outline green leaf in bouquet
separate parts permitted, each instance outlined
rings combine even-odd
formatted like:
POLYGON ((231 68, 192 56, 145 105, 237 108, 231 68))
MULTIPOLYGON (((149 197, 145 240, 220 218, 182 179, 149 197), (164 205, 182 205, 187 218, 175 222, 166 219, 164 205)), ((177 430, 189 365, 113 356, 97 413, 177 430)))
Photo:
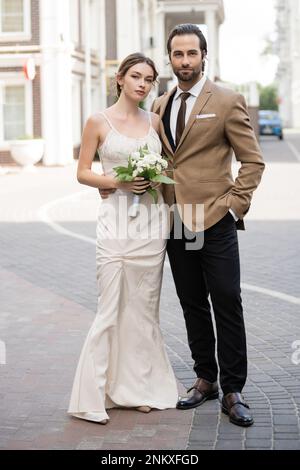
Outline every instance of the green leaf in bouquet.
POLYGON ((145 146, 139 148, 138 150, 140 155, 140 158, 144 158, 145 154, 151 153, 150 152, 148 148, 148 144, 143 145, 145 146))
POLYGON ((147 192, 149 192, 153 198, 155 203, 157 204, 158 200, 158 195, 157 190, 153 189, 154 188, 149 188, 148 187, 147 192))
POLYGON ((132 160, 130 156, 129 155, 128 164, 128 171, 131 175, 133 171, 133 169, 132 160))
POLYGON ((117 174, 124 173, 128 173, 128 169, 127 167, 119 166, 118 167, 114 167, 113 169, 117 174))
POLYGON ((144 170, 142 176, 146 179, 151 181, 152 180, 155 175, 156 177, 156 173, 155 169, 150 169, 152 168, 144 170))
POLYGON ((167 184, 177 184, 174 180, 162 174, 158 175, 155 175, 152 179, 152 181, 167 184))
POLYGON ((125 182, 128 181, 132 181, 133 179, 132 175, 131 175, 127 173, 122 173, 117 175, 120 182, 121 181, 125 182))

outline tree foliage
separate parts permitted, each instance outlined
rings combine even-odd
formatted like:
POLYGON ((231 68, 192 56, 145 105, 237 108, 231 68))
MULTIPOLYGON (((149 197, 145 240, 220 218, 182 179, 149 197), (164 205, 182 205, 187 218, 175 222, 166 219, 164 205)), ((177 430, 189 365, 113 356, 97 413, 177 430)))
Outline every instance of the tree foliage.
POLYGON ((260 97, 259 106, 260 109, 273 110, 278 110, 278 94, 276 85, 272 84, 270 85, 264 86, 264 87, 260 85, 259 88, 259 93, 260 97))

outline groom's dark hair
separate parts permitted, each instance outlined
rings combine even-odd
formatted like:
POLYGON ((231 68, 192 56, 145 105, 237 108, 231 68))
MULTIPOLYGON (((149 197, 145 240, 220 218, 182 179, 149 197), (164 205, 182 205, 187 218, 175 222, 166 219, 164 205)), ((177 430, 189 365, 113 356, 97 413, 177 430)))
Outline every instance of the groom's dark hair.
POLYGON ((180 24, 175 26, 171 31, 168 38, 167 45, 167 49, 169 57, 171 56, 171 45, 172 39, 176 36, 180 35, 193 34, 197 35, 199 39, 200 49, 203 57, 207 55, 207 42, 204 35, 203 34, 199 27, 195 24, 185 23, 187 24, 180 24))

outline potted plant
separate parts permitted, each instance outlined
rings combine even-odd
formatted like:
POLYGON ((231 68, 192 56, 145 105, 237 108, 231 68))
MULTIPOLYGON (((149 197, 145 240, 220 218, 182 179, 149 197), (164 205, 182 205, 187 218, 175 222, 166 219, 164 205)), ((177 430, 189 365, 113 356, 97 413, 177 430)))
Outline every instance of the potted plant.
POLYGON ((40 137, 34 137, 30 135, 26 135, 18 138, 10 143, 10 150, 12 158, 27 171, 36 171, 34 164, 41 160, 44 152, 44 140, 40 137))

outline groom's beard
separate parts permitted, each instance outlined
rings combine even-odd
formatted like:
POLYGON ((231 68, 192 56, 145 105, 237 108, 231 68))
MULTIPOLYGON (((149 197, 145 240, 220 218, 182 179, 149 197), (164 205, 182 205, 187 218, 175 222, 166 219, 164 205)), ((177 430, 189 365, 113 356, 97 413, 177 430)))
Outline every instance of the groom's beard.
POLYGON ((200 77, 202 69, 202 65, 201 64, 201 68, 192 70, 187 70, 184 74, 183 70, 185 69, 179 70, 174 70, 173 68, 174 73, 179 80, 183 82, 187 82, 191 81, 192 82, 197 81, 197 78, 200 77))

